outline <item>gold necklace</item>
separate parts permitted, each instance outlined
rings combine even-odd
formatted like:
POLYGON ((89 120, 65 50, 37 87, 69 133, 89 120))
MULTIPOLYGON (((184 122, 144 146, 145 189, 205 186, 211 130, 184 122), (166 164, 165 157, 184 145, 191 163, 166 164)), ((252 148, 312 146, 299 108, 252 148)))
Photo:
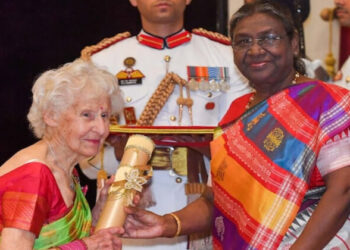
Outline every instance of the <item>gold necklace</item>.
MULTIPOLYGON (((253 87, 252 90, 253 93, 251 97, 250 97, 246 106, 245 105, 245 110, 248 110, 251 106, 251 105, 254 100, 256 96, 256 91, 253 87)), ((297 80, 300 76, 300 74, 297 70, 294 77, 294 78, 291 83, 293 84, 291 85, 293 85, 297 84, 297 80)))
POLYGON ((297 84, 297 80, 300 76, 299 72, 297 70, 294 77, 294 79, 292 81, 292 85, 297 84))
POLYGON ((252 91, 253 92, 251 96, 248 101, 247 105, 245 107, 246 111, 247 110, 250 108, 251 104, 255 98, 256 92, 255 88, 254 90, 253 88, 252 91))

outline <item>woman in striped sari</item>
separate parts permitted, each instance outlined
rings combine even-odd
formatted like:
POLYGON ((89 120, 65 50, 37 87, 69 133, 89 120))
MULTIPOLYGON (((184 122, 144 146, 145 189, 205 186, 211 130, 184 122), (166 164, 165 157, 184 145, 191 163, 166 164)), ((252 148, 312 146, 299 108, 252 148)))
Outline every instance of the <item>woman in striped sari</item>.
POLYGON ((249 81, 253 92, 234 101, 215 133, 215 138, 211 144, 211 176, 207 190, 202 197, 183 209, 169 215, 159 216, 134 208, 129 208, 129 222, 126 226, 127 235, 141 237, 165 236, 170 237, 202 230, 212 226, 213 242, 214 249, 350 249, 350 241, 350 92, 345 89, 303 76, 304 70, 298 58, 298 36, 289 11, 274 2, 266 1, 258 1, 243 6, 232 17, 230 27, 235 64, 249 81))

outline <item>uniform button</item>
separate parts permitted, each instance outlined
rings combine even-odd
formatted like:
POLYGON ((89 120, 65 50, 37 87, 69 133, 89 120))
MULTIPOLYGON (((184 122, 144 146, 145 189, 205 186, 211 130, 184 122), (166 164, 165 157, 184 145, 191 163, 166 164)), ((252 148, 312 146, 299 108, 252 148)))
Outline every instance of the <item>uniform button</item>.
POLYGON ((350 76, 347 76, 345 80, 347 82, 345 83, 350 83, 350 76))
POLYGON ((205 109, 208 110, 213 110, 215 106, 215 103, 213 102, 209 102, 205 105, 205 109))
POLYGON ((164 58, 165 63, 166 62, 169 62, 171 59, 172 58, 168 55, 167 54, 164 58))
POLYGON ((212 97, 212 92, 209 92, 208 95, 209 98, 212 97))
POLYGON ((170 120, 172 121, 176 121, 176 117, 174 116, 170 116, 170 120))
POLYGON ((182 183, 182 178, 180 177, 178 177, 175 179, 176 183, 182 183))
POLYGON ((126 102, 128 102, 128 103, 132 101, 132 98, 130 97, 126 97, 126 102))

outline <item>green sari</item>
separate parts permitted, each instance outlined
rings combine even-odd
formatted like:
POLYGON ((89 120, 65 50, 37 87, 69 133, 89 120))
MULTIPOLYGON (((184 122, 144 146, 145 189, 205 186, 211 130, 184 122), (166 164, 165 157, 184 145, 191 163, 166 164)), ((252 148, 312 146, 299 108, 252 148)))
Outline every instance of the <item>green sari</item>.
POLYGON ((75 185, 76 197, 72 209, 63 217, 53 222, 42 227, 38 238, 35 240, 34 249, 47 249, 52 247, 59 246, 84 237, 88 236, 90 232, 92 218, 90 208, 81 189, 80 185, 77 182, 75 185))

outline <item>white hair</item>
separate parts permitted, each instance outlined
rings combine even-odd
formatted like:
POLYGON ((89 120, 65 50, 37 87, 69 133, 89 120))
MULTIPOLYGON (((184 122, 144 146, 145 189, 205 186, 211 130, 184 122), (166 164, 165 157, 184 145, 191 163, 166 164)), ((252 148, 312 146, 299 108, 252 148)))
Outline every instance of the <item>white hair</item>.
POLYGON ((104 70, 99 68, 89 61, 85 61, 81 59, 77 59, 56 69, 49 70, 40 75, 38 79, 35 82, 32 89, 33 97, 33 101, 28 114, 27 117, 30 123, 30 126, 37 138, 42 138, 45 132, 46 124, 44 121, 44 114, 47 112, 51 112, 58 116, 73 103, 83 88, 87 87, 92 88, 91 95, 96 95, 97 98, 102 94, 107 94, 111 101, 112 116, 120 112, 123 106, 123 99, 115 76, 104 70))

